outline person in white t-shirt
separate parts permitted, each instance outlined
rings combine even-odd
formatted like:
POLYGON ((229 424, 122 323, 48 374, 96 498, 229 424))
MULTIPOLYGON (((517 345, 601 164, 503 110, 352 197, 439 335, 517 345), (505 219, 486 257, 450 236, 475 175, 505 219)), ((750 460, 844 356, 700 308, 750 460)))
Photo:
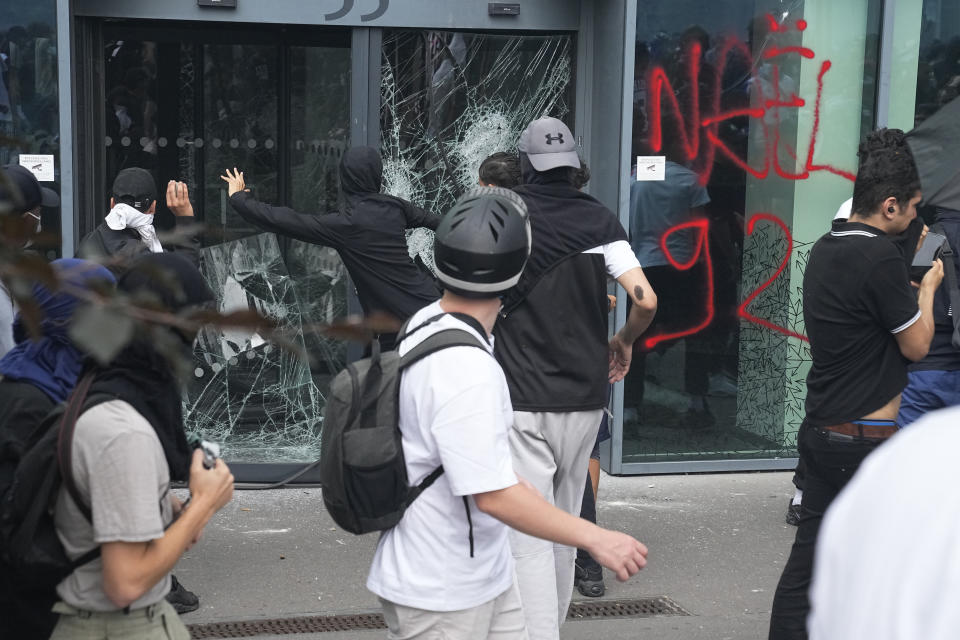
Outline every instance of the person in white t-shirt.
POLYGON ((952 640, 958 636, 960 621, 960 493, 950 490, 955 485, 955 446, 960 447, 960 407, 952 407, 927 414, 872 452, 827 512, 820 531, 810 596, 812 610, 807 622, 811 640, 855 639, 886 640, 952 640))
POLYGON ((623 581, 646 565, 646 547, 628 535, 603 529, 553 506, 513 472, 508 433, 514 418, 505 377, 494 356, 492 330, 501 306, 499 297, 518 281, 529 254, 531 238, 525 204, 506 189, 479 187, 465 194, 442 220, 436 232, 435 257, 444 297, 411 316, 406 337, 398 343, 401 356, 435 332, 457 327, 474 335, 486 348, 450 347, 431 355, 405 369, 401 382, 399 407, 404 456, 410 483, 416 486, 441 463, 445 472, 408 507, 398 525, 381 535, 366 586, 380 598, 391 639, 436 638, 472 640, 495 638, 502 640, 528 638, 508 536, 508 527, 564 545, 585 548, 623 581))

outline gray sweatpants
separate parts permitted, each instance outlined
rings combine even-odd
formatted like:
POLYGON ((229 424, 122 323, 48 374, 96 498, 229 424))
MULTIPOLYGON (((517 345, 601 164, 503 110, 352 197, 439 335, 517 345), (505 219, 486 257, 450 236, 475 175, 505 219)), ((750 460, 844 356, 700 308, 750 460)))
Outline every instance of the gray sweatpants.
MULTIPOLYGON (((514 412, 514 426, 509 433, 515 473, 528 481, 550 502, 566 512, 579 516, 590 453, 596 438, 602 414, 602 409, 588 411, 559 413, 543 412, 514 412)), ((511 530, 510 537, 527 629, 530 640, 558 640, 559 627, 565 618, 572 594, 576 549, 536 538, 511 530)))
POLYGON ((434 612, 401 605, 379 598, 388 630, 387 640, 528 640, 517 586, 515 581, 508 590, 493 600, 469 609, 449 612, 434 612))

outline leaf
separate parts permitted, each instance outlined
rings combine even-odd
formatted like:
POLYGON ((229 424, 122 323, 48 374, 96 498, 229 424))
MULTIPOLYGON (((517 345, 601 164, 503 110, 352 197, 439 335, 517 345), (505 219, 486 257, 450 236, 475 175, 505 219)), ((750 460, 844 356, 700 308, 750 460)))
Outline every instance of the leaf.
POLYGON ((100 365, 107 365, 130 341, 134 334, 135 323, 133 319, 115 308, 104 305, 90 305, 79 308, 71 321, 69 332, 70 338, 79 349, 93 357, 100 365))
POLYGON ((59 289, 59 276, 51 264, 42 257, 31 252, 25 252, 17 255, 10 261, 13 274, 29 282, 28 291, 32 291, 33 282, 39 282, 52 291, 59 289))
POLYGON ((388 333, 393 333, 399 330, 401 323, 389 314, 378 312, 365 317, 361 316, 350 316, 319 329, 319 332, 337 339, 364 342, 369 342, 375 334, 388 333))
POLYGON ((276 332, 266 334, 265 337, 279 348, 291 354, 309 366, 315 366, 315 361, 301 344, 282 335, 276 332))
POLYGON ((158 232, 157 235, 158 239, 165 248, 174 247, 190 247, 196 237, 202 235, 207 236, 209 231, 208 226, 201 223, 196 222, 194 223, 180 223, 171 230, 158 232))

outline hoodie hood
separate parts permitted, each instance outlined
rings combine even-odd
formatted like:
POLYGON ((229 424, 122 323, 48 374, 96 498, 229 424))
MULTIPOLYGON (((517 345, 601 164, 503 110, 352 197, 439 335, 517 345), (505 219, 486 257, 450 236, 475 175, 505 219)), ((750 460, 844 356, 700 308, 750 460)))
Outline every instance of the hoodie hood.
POLYGON ((359 196, 373 194, 379 194, 381 190, 383 169, 380 154, 376 149, 366 146, 349 148, 342 157, 340 164, 340 187, 345 196, 359 196))

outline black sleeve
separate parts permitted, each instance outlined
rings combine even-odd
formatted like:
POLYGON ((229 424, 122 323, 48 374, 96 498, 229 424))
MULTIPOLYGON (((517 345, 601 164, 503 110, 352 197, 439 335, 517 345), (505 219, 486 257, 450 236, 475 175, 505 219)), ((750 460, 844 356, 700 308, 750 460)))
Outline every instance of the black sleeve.
POLYGON ((193 216, 189 217, 175 217, 175 225, 174 230, 176 234, 176 241, 169 246, 164 248, 168 251, 182 256, 189 260, 193 265, 199 268, 200 232, 199 228, 200 224, 193 216), (199 227, 194 231, 188 232, 187 227, 194 226, 199 227))
POLYGON ((343 225, 342 219, 335 214, 325 215, 304 214, 285 207, 278 207, 259 202, 249 192, 239 192, 230 197, 230 204, 244 220, 263 229, 304 241, 336 248, 342 244, 342 234, 339 227, 343 225))
POLYGON ((100 247, 96 247, 94 244, 93 239, 97 231, 95 230, 87 235, 79 242, 75 253, 75 257, 86 260, 90 260, 95 258, 102 254, 96 250, 102 247, 102 242, 100 247))
POLYGON ((422 227, 435 231, 440 221, 440 216, 432 214, 421 208, 405 200, 397 198, 396 201, 402 206, 407 229, 412 229, 422 227))
POLYGON ((861 291, 862 300, 871 314, 883 328, 894 334, 906 329, 918 319, 920 312, 915 291, 910 284, 905 261, 897 254, 888 256, 876 262, 864 281, 861 291))

